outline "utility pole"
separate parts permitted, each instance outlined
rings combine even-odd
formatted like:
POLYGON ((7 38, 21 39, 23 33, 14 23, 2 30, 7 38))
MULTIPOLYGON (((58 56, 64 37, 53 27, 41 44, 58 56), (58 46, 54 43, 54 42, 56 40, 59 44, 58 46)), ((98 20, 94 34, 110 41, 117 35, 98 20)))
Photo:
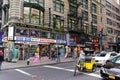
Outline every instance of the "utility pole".
MULTIPOLYGON (((50 33, 49 32, 50 35, 50 39, 52 37, 52 33, 51 24, 51 8, 49 8, 49 26, 48 24, 50 33)), ((51 57, 51 45, 47 46, 49 47, 49 60, 51 57)))

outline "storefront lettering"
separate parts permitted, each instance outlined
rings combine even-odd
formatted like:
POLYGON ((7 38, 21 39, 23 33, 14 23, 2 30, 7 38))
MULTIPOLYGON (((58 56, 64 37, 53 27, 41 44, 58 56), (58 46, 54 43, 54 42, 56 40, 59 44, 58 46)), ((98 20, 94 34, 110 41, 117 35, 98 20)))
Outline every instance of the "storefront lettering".
POLYGON ((55 40, 51 39, 40 39, 40 42, 43 43, 55 43, 55 40))
POLYGON ((39 42, 41 40, 38 38, 31 38, 31 41, 35 41, 39 42))

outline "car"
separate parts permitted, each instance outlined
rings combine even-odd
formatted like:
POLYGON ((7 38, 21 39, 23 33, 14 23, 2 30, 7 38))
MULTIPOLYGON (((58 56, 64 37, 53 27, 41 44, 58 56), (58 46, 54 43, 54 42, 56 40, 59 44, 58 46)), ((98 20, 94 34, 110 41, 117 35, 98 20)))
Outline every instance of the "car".
POLYGON ((103 51, 101 52, 94 57, 96 61, 96 65, 99 66, 100 66, 104 65, 107 60, 117 55, 119 53, 115 52, 107 52, 103 51))
POLYGON ((106 79, 111 80, 120 80, 120 55, 117 55, 117 56, 108 60, 107 60, 106 64, 105 64, 101 67, 100 72, 101 77, 105 79, 106 80, 106 79))

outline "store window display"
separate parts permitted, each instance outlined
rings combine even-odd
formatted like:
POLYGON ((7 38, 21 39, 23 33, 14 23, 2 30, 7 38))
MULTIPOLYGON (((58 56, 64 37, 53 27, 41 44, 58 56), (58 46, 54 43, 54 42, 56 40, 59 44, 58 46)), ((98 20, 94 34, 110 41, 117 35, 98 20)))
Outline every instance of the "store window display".
POLYGON ((17 28, 16 31, 16 36, 28 36, 29 34, 29 30, 27 29, 23 29, 17 28))
POLYGON ((40 37, 40 32, 37 30, 30 30, 30 36, 33 37, 40 37))

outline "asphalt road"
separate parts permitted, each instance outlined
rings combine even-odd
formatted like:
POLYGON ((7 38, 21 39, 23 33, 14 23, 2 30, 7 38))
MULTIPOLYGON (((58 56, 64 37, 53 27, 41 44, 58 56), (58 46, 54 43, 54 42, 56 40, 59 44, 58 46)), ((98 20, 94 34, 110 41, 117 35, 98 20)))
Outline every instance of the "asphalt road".
POLYGON ((74 62, 70 62, 68 63, 64 63, 52 65, 48 65, 33 67, 26 68, 14 69, 8 70, 4 70, 0 72, 0 80, 102 80, 102 79, 99 74, 99 68, 97 68, 97 71, 93 73, 83 72, 78 72, 76 76, 73 76, 74 72, 74 62))

